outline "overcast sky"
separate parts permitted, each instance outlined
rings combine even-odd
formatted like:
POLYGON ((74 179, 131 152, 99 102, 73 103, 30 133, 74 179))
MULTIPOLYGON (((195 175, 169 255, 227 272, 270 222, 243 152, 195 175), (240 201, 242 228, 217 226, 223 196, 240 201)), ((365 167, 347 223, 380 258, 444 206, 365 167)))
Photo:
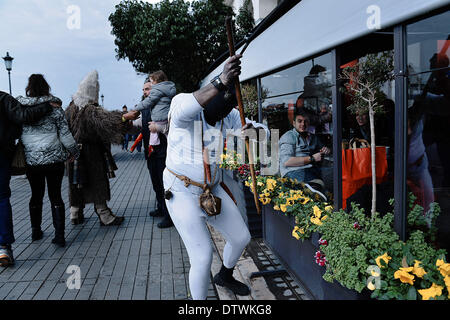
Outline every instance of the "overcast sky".
MULTIPOLYGON (((14 59, 12 75, 12 96, 25 95, 25 89, 29 75, 36 73, 44 74, 52 89, 53 94, 62 99, 65 107, 70 103, 72 95, 76 92, 79 83, 89 71, 95 70, 99 71, 100 85, 100 94, 104 95, 104 104, 107 109, 119 109, 124 105, 133 106, 140 100, 142 87, 146 75, 138 75, 128 60, 122 60, 118 61, 115 57, 114 37, 111 33, 111 26, 108 20, 109 15, 114 12, 114 8, 121 0, 0 0, 0 56, 4 57, 8 51, 14 59), (78 8, 80 20, 76 18, 78 8)), ((9 92, 8 75, 2 59, 0 69, 0 91, 9 92)), ((155 0, 149 0, 148 2, 158 2, 155 0)))

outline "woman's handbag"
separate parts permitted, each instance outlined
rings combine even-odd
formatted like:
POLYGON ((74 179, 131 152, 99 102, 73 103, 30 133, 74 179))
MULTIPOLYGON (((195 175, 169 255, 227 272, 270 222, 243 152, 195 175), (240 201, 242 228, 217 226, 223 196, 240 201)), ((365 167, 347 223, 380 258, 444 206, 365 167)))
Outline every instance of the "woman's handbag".
MULTIPOLYGON (((354 141, 350 141, 350 149, 342 149, 342 186, 343 208, 346 209, 346 200, 365 184, 370 184, 372 179, 371 154, 371 150, 367 141, 360 139, 354 141)), ((382 146, 376 146, 376 180, 377 184, 384 182, 387 177, 388 166, 387 162, 386 147, 382 146)))
POLYGON ((19 142, 16 146, 11 166, 11 175, 14 176, 24 175, 26 172, 26 161, 24 148, 23 144, 19 140, 19 142))

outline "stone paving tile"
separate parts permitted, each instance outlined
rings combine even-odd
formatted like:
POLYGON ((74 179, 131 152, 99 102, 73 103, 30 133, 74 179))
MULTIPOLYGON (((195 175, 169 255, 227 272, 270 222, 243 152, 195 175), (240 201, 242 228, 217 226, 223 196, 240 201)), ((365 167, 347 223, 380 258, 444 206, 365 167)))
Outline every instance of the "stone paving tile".
MULTIPOLYGON (((281 275, 277 274, 276 276, 272 275, 265 275, 264 277, 267 283, 268 288, 275 296, 277 300, 309 300, 311 299, 301 285, 292 279, 288 272, 281 275)), ((261 271, 277 271, 284 268, 283 267, 280 262, 269 248, 265 244, 263 239, 257 238, 252 240, 247 250, 254 261, 260 272, 261 271)))
MULTIPOLYGON (((121 151, 119 147, 112 147, 119 170, 115 172, 117 177, 111 180, 111 200, 109 205, 117 216, 125 216, 125 222, 119 227, 101 227, 91 204, 85 207, 85 224, 72 227, 70 221, 67 176, 63 181, 62 194, 66 207, 66 248, 59 248, 51 243, 54 233, 48 196, 44 198, 42 226, 45 235, 41 241, 31 242, 31 228, 29 219, 28 204, 30 196, 30 188, 27 180, 21 177, 14 177, 11 182, 14 225, 16 241, 13 246, 16 263, 13 267, 0 269, 0 299, 19 300, 114 300, 118 299, 135 300, 185 299, 189 294, 188 282, 189 262, 186 250, 175 228, 161 230, 155 226, 162 219, 149 217, 147 213, 155 208, 155 198, 143 153, 128 153, 121 151), (72 274, 67 273, 68 266, 80 266, 81 284, 80 290, 67 288, 67 281, 72 274)), ((217 293, 211 284, 207 299, 218 299, 217 293)))

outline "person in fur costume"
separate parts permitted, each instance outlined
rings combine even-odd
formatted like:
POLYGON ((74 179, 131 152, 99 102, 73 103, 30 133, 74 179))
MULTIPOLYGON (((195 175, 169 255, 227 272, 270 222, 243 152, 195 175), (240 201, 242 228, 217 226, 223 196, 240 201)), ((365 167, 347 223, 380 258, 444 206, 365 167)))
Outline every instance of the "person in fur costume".
POLYGON ((83 211, 85 204, 92 203, 102 226, 120 225, 124 221, 124 217, 115 216, 107 204, 111 197, 109 178, 115 177, 114 172, 117 168, 111 152, 111 144, 120 144, 123 135, 126 131, 126 124, 122 120, 122 114, 118 111, 108 111, 98 105, 99 92, 98 71, 93 71, 80 83, 78 91, 73 97, 72 101, 66 110, 66 116, 71 131, 80 148, 80 155, 78 159, 68 163, 69 183, 69 194, 71 222, 75 225, 84 222, 84 215, 83 211))

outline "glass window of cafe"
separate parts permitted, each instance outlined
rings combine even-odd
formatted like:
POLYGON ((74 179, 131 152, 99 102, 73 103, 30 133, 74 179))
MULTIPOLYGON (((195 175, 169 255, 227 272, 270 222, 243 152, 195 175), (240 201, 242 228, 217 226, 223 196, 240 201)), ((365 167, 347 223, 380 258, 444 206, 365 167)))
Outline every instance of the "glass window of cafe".
MULTIPOLYGON (((354 95, 351 90, 347 89, 349 85, 349 79, 342 81, 341 89, 342 101, 342 164, 342 204, 344 209, 351 210, 351 203, 355 203, 365 210, 366 215, 370 213, 372 202, 372 179, 370 145, 372 139, 368 112, 358 112, 351 108, 354 104, 354 95)), ((375 114, 374 118, 376 154, 377 198, 376 210, 381 213, 393 212, 393 208, 388 201, 394 198, 394 154, 395 120, 395 80, 385 82, 379 86, 379 93, 377 102, 381 107, 375 114)), ((389 60, 393 70, 393 54, 394 40, 393 29, 376 32, 341 46, 341 72, 347 67, 353 67, 360 64, 364 64, 371 57, 379 57, 383 54, 392 58, 383 61, 389 60)))
POLYGON ((429 205, 434 202, 439 204, 441 212, 437 220, 438 234, 438 242, 440 246, 450 249, 450 62, 450 13, 449 11, 406 25, 407 43, 408 91, 408 118, 407 171, 407 189, 416 196, 416 200, 425 210, 425 215, 431 219, 432 211, 429 205))
POLYGON ((272 129, 278 129, 280 140, 279 148, 280 176, 295 178, 299 181, 308 182, 313 180, 319 183, 321 189, 330 197, 333 190, 332 136, 332 73, 331 69, 332 63, 332 56, 330 52, 261 78, 262 106, 262 122, 272 129), (315 154, 318 160, 308 167, 309 159, 303 164, 298 162, 294 165, 291 158, 304 157, 315 154), (293 125, 300 119, 305 122, 301 127, 293 125), (304 113, 303 117, 297 113, 304 113))

